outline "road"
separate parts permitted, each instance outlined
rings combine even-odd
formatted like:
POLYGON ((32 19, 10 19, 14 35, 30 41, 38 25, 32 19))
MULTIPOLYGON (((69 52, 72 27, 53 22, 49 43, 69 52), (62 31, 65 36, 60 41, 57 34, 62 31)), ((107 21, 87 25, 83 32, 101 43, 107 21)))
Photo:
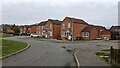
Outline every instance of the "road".
POLYGON ((108 64, 102 60, 95 56, 95 53, 100 50, 106 48, 110 48, 110 46, 106 44, 106 45, 95 46, 98 45, 100 43, 104 42, 100 40, 99 41, 93 40, 95 41, 78 42, 70 43, 71 42, 63 43, 61 41, 57 42, 49 41, 45 41, 37 39, 26 38, 22 37, 11 37, 6 39, 19 41, 24 42, 25 42, 31 45, 31 47, 25 51, 16 55, 10 57, 5 59, 3 59, 3 66, 76 66, 76 61, 75 63, 73 55, 74 50, 73 51, 73 52, 68 52, 63 48, 61 47, 64 46, 71 45, 73 49, 78 50, 79 50, 79 53, 77 55, 79 59, 81 67, 82 66, 109 66, 109 64, 108 64))
MULTIPOLYGON (((110 48, 110 46, 104 45, 95 46, 99 43, 101 42, 99 41, 100 42, 91 41, 93 42, 83 43, 82 46, 78 46, 80 45, 78 44, 75 45, 79 47, 77 47, 79 51, 77 52, 77 56, 80 63, 80 66, 98 66, 96 67, 100 66, 107 66, 107 67, 111 65, 109 64, 108 64, 104 61, 95 55, 96 52, 102 50, 102 49, 106 49, 110 48)), ((101 68, 102 68, 103 67, 101 67, 101 68)))
POLYGON ((18 41, 25 42, 31 45, 31 47, 23 52, 16 55, 12 56, 8 58, 6 58, 2 60, 3 66, 76 66, 72 53, 73 52, 68 52, 63 48, 62 47, 63 45, 59 43, 55 43, 44 41, 39 41, 32 39, 28 38, 16 37, 11 37, 6 39, 18 41))

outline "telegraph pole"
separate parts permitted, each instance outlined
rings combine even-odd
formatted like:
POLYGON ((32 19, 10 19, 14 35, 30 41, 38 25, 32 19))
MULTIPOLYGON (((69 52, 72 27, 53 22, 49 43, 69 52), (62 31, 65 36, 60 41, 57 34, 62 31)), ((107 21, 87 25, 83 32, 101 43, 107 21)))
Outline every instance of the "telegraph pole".
POLYGON ((74 16, 72 19, 72 43, 74 40, 74 16))

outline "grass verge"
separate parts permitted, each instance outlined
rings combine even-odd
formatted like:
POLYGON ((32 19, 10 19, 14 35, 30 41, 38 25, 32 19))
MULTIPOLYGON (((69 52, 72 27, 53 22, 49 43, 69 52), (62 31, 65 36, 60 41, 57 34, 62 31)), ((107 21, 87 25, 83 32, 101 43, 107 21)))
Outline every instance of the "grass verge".
POLYGON ((28 46, 26 43, 20 42, 9 40, 2 40, 2 49, 1 47, 2 51, 2 57, 7 55, 18 51, 28 46))
MULTIPOLYGON (((96 56, 97 56, 103 59, 105 62, 110 63, 110 49, 105 49, 100 51, 99 50, 96 54, 96 56)), ((113 68, 120 68, 118 65, 112 64, 111 63, 112 67, 113 68)))
POLYGON ((99 51, 95 54, 104 60, 108 63, 110 58, 110 53, 111 52, 107 51, 103 50, 105 51, 99 51))

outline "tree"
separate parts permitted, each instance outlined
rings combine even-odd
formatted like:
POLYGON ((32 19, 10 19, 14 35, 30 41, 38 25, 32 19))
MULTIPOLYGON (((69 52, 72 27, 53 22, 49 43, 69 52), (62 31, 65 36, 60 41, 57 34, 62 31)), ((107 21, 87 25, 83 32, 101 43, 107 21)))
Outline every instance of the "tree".
POLYGON ((12 28, 13 28, 17 25, 14 24, 13 26, 12 24, 12 28))
POLYGON ((16 25, 13 29, 14 31, 14 35, 19 35, 20 31, 19 27, 17 26, 16 25))

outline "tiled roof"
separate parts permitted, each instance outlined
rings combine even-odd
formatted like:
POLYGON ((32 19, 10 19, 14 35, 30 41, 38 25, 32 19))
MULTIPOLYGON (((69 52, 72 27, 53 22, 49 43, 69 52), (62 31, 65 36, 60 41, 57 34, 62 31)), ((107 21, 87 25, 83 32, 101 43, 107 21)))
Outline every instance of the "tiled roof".
POLYGON ((35 26, 39 24, 37 23, 33 24, 28 26, 35 26))
POLYGON ((95 27, 92 25, 87 26, 85 29, 84 28, 82 32, 89 32, 95 27))
POLYGON ((42 26, 46 24, 47 22, 48 21, 43 21, 38 24, 38 25, 42 26))
POLYGON ((19 27, 30 27, 30 25, 22 25, 19 27))
POLYGON ((110 29, 110 30, 119 29, 120 29, 120 26, 112 26, 110 29))
POLYGON ((50 21, 54 24, 60 25, 62 21, 50 19, 47 20, 50 21))
POLYGON ((106 28, 102 26, 94 26, 99 30, 106 30, 106 28))
POLYGON ((75 18, 67 17, 65 17, 71 20, 71 22, 74 18, 74 23, 86 24, 89 24, 84 21, 85 20, 75 18))

